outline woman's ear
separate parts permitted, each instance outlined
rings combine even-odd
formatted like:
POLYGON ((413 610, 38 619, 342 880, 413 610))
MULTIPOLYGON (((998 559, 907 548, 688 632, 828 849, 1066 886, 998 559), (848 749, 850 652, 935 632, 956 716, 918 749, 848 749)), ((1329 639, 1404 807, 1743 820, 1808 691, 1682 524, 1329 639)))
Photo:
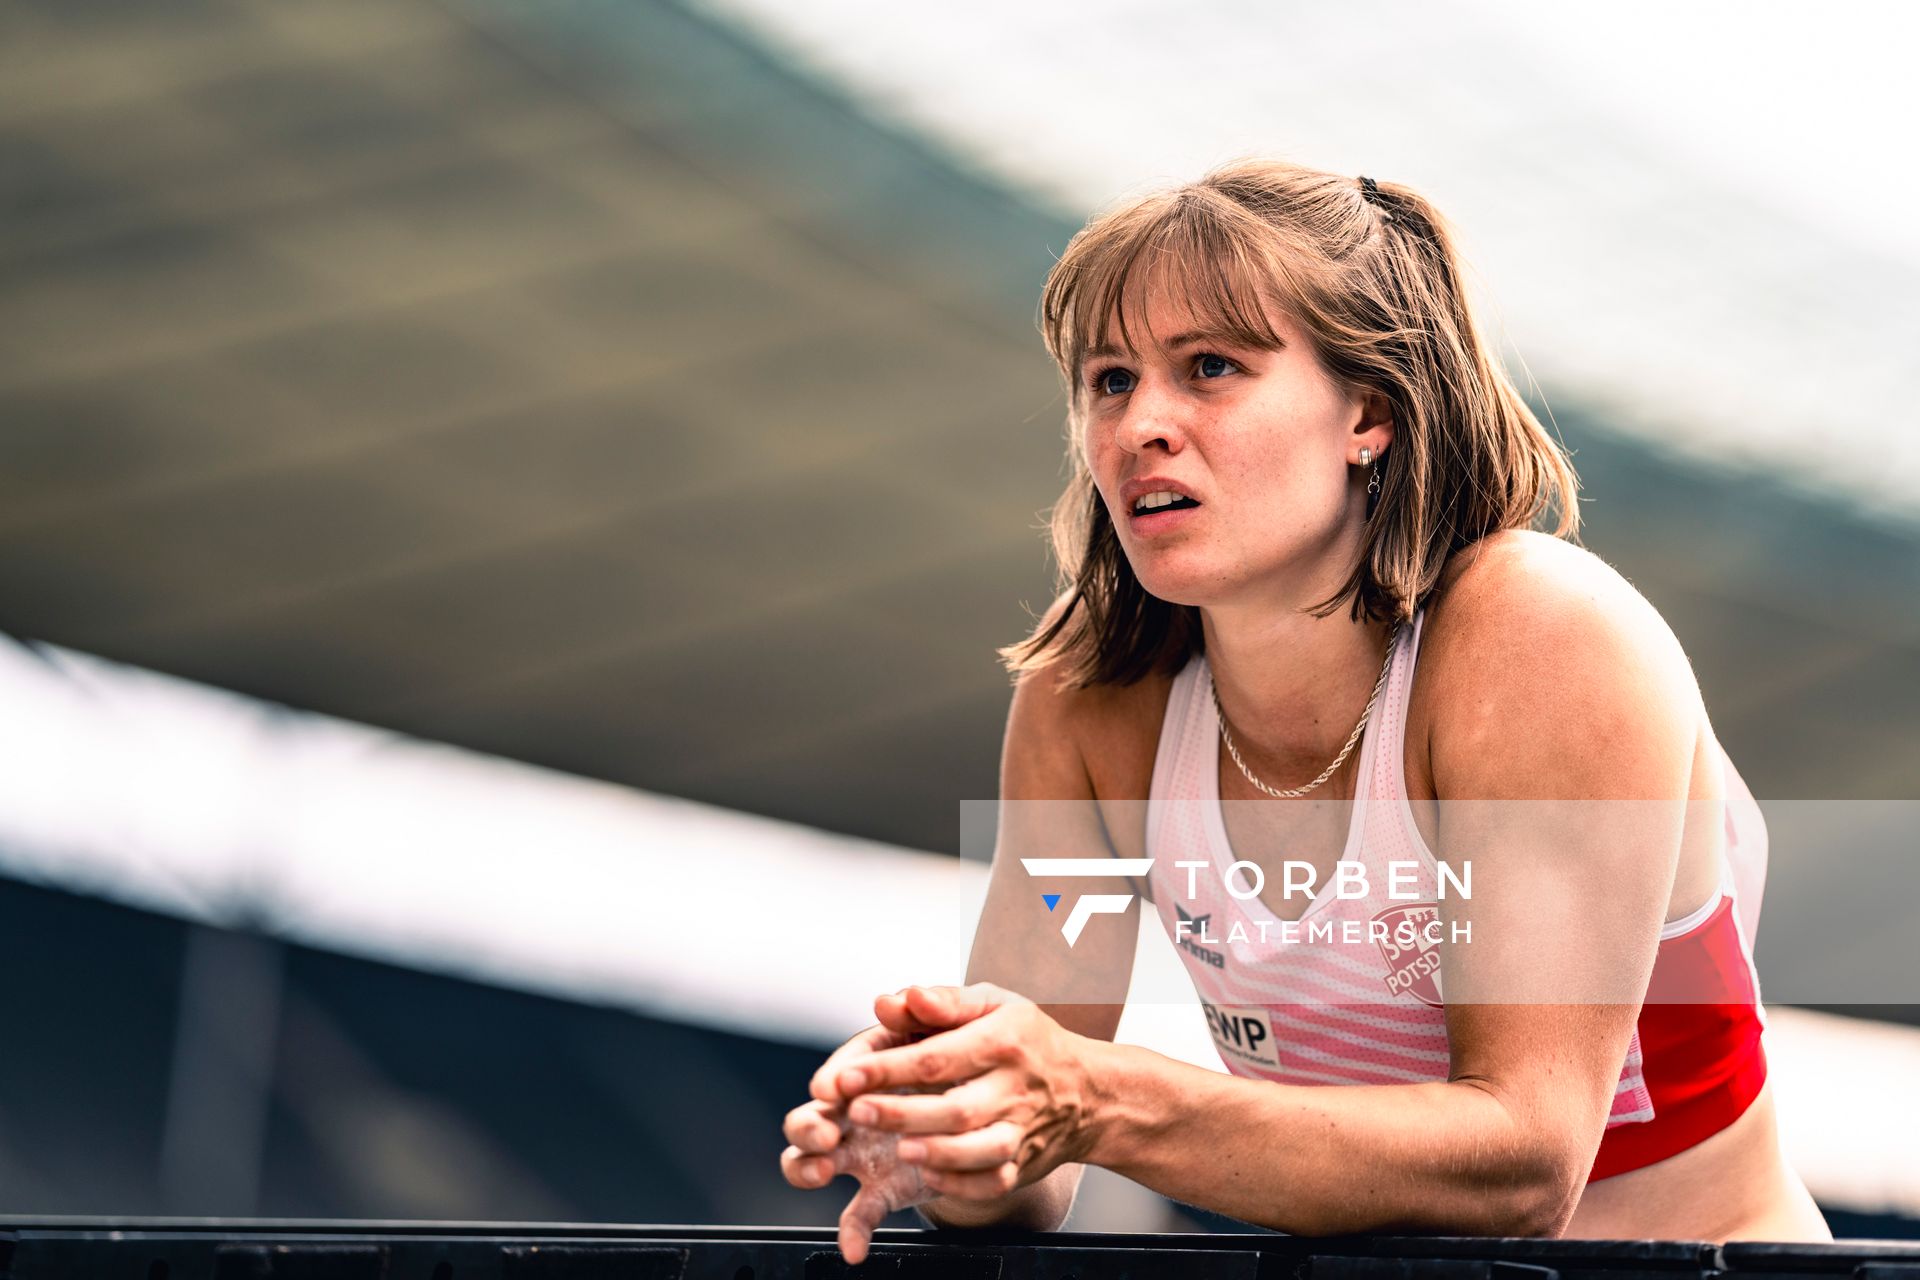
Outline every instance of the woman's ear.
POLYGON ((1377 391, 1363 391, 1360 396, 1360 415, 1354 427, 1352 446, 1368 446, 1376 458, 1383 455, 1395 440, 1395 426, 1391 402, 1385 394, 1377 391))

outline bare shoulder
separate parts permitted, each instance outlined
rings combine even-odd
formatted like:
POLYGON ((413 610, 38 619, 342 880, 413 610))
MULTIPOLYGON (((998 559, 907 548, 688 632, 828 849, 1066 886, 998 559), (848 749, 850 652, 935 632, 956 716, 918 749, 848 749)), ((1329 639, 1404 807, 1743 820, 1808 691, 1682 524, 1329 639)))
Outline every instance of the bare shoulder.
POLYGON ((1024 672, 1017 680, 1003 752, 1003 795, 1031 798, 1083 798, 1145 800, 1171 678, 1158 674, 1126 686, 1073 686, 1056 661, 1024 672), (1020 765, 1018 778, 1010 771, 1020 765))
POLYGON ((1606 786, 1602 772, 1628 788, 1667 790, 1666 757, 1678 750, 1687 759, 1704 716, 1694 675, 1679 642, 1658 612, 1621 574, 1585 548, 1544 534, 1512 529, 1491 536, 1455 554, 1446 567, 1423 626, 1420 661, 1432 695, 1430 746, 1436 790, 1446 796, 1445 778, 1474 778, 1488 761, 1537 760, 1536 788, 1581 795, 1606 786))
MULTIPOLYGON (((1125 859, 1146 856, 1145 814, 1161 720, 1167 702, 1169 679, 1153 676, 1128 686, 1074 686, 1055 661, 1023 672, 1017 682, 1002 752, 1001 797, 1005 800, 1089 800, 1110 852, 1125 859)), ((1136 892, 1151 902, 1151 885, 1132 877, 1136 892)))
MULTIPOLYGON (((1456 553, 1448 562, 1429 608, 1422 643, 1421 664, 1454 662, 1459 683, 1471 683, 1472 669, 1489 667, 1496 658, 1514 660, 1533 673, 1559 673, 1578 680, 1580 667, 1601 656, 1629 660, 1639 672, 1651 667, 1693 686, 1692 672, 1678 640, 1653 605, 1619 572, 1584 547, 1529 530, 1507 530, 1490 536, 1456 553)), ((1596 676, 1614 669, 1611 663, 1596 676)))

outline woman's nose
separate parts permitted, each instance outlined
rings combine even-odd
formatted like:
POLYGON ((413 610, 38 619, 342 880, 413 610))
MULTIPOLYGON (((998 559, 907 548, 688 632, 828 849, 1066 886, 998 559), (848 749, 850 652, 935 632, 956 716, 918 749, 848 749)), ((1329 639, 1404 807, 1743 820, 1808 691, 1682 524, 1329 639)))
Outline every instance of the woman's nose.
POLYGON ((1117 442, 1129 452, 1140 453, 1157 448, 1169 454, 1177 453, 1184 447, 1185 433, 1183 410, 1175 397, 1149 388, 1143 384, 1132 397, 1118 428, 1117 442))

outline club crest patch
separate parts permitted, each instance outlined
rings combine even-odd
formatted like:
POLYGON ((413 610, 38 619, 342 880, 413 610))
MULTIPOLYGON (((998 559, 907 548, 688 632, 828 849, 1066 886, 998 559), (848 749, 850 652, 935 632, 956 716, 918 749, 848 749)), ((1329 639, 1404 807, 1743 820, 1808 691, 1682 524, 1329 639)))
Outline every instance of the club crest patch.
POLYGON ((1389 969, 1385 982, 1389 992, 1396 996, 1407 994, 1432 1007, 1444 1007, 1440 979, 1441 954, 1437 943, 1441 933, 1438 902, 1414 902, 1391 907, 1371 917, 1376 925, 1385 924, 1384 932, 1377 927, 1371 930, 1389 969))

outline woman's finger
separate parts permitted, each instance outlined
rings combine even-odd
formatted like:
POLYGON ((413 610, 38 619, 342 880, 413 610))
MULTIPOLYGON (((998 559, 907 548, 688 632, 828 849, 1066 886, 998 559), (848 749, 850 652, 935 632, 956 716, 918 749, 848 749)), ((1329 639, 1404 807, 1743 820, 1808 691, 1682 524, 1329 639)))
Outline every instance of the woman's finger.
POLYGON ((1013 1163, 1005 1163, 990 1171, 975 1171, 963 1172, 928 1169, 922 1172, 927 1188, 957 1199, 990 1200, 1007 1194, 1018 1185, 1018 1169, 1013 1163))
POLYGON ((872 1234, 889 1212, 886 1200, 874 1184, 863 1184, 859 1192, 852 1198, 840 1217, 838 1243, 843 1256, 849 1265, 857 1265, 866 1259, 872 1234))
POLYGON ((909 1043, 905 1036, 883 1025, 877 1024, 858 1033, 830 1054, 814 1074, 810 1082, 809 1091, 815 1100, 829 1104, 844 1101, 843 1096, 836 1091, 835 1080, 841 1066, 849 1060, 868 1056, 876 1052, 909 1043))
POLYGON ((795 1108, 788 1113, 783 1126, 783 1136, 791 1143, 809 1153, 822 1153, 833 1150, 839 1143, 847 1122, 839 1107, 811 1100, 795 1108))
POLYGON ((909 986, 898 993, 902 1016, 911 1020, 916 1025, 930 1029, 944 1029, 959 1025, 977 1014, 969 1014, 967 1005, 956 997, 956 988, 941 986, 909 986))
POLYGON ((903 991, 891 993, 884 993, 875 997, 874 1012, 880 1024, 899 1036, 910 1036, 927 1029, 908 1009, 908 1003, 903 991))
POLYGON ((909 988, 910 998, 916 1005, 923 1001, 928 1013, 921 1016, 934 1016, 947 1020, 948 1025, 955 1025, 983 1016, 997 1008, 1010 1004, 1025 1002, 1027 998, 991 983, 980 982, 963 986, 942 986, 909 988))
POLYGON ((780 1162, 782 1172, 791 1185, 805 1189, 817 1189, 828 1184, 838 1172, 835 1157, 812 1154, 794 1146, 788 1146, 781 1155, 780 1162))
POLYGON ((1010 1119, 964 1133, 903 1139, 898 1146, 898 1158, 920 1166, 924 1172, 930 1170, 965 1172, 991 1171, 1001 1165, 1016 1161, 1023 1136, 1023 1126, 1010 1119))
POLYGON ((868 1093, 854 1099, 847 1110, 848 1121, 879 1130, 903 1134, 957 1134, 979 1129, 1005 1117, 1013 1100, 1012 1081, 1006 1072, 992 1071, 940 1092, 912 1093, 868 1093))
POLYGON ((924 988, 908 987, 892 993, 881 994, 875 998, 875 1014, 880 1023, 904 1038, 914 1038, 930 1034, 954 1025, 956 1020, 941 1011, 937 1005, 931 1005, 914 994, 924 988))
POLYGON ((999 1064, 1009 1051, 993 1019, 982 1018, 909 1045, 887 1048, 862 1056, 852 1056, 836 1066, 832 1077, 835 1098, 850 1098, 871 1091, 969 1080, 999 1064))

